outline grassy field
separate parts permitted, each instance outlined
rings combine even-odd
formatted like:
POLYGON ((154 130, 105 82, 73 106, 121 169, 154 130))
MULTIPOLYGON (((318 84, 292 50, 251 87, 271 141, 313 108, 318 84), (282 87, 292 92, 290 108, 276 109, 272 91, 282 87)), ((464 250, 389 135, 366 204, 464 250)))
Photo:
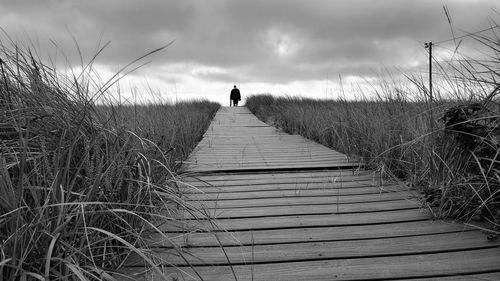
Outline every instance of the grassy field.
POLYGON ((373 92, 360 92, 356 99, 319 100, 290 97, 274 97, 270 95, 256 95, 248 98, 246 104, 253 113, 266 122, 274 124, 287 132, 301 135, 361 160, 386 177, 400 181, 423 192, 422 201, 435 212, 436 216, 442 218, 457 218, 477 224, 484 223, 498 235, 500 228, 500 104, 498 96, 500 91, 500 61, 497 37, 478 37, 478 40, 488 52, 489 61, 461 58, 446 65, 437 64, 440 72, 436 74, 435 99, 430 103, 425 79, 406 74, 409 79, 408 84, 382 81, 380 85, 372 85, 373 92))
POLYGON ((72 77, 59 77, 54 70, 44 65, 19 48, 4 48, 0 52, 1 63, 0 80, 0 280, 113 280, 110 273, 122 263, 127 254, 135 252, 152 264, 141 236, 145 229, 153 229, 152 221, 168 223, 172 218, 159 215, 159 207, 184 205, 176 189, 176 172, 181 162, 200 139, 220 105, 202 100, 175 104, 157 102, 151 105, 95 104, 95 97, 108 94, 105 86, 94 87, 95 82, 83 74, 72 77))

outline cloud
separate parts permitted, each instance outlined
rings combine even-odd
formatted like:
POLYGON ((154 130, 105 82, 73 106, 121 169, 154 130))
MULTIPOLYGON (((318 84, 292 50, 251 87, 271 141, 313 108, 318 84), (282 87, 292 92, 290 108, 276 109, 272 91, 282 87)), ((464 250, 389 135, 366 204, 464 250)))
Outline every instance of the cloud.
POLYGON ((450 38, 450 28, 444 15, 442 5, 447 5, 452 15, 453 23, 458 33, 461 29, 472 31, 484 28, 487 16, 494 14, 491 9, 499 5, 493 0, 447 0, 442 2, 433 0, 406 1, 400 0, 348 0, 340 1, 318 0, 250 0, 192 0, 174 1, 152 0, 145 1, 125 0, 97 1, 29 0, 0 2, 1 17, 0 26, 17 41, 27 36, 48 55, 53 55, 54 47, 49 39, 55 41, 71 62, 79 63, 79 55, 72 38, 74 37, 87 60, 91 58, 100 42, 112 41, 110 45, 97 60, 99 64, 110 69, 116 69, 151 50, 175 40, 173 45, 151 58, 152 62, 147 69, 141 70, 135 75, 140 76, 148 73, 164 79, 176 80, 230 83, 238 81, 244 83, 278 83, 289 84, 295 81, 314 81, 323 79, 328 75, 346 75, 363 76, 382 66, 413 66, 425 61, 425 52, 421 43, 432 40, 437 41, 450 38))

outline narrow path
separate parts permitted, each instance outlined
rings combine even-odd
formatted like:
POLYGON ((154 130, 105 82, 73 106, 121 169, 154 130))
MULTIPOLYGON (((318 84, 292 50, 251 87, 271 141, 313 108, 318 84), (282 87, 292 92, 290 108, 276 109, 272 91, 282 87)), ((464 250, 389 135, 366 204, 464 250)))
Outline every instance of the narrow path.
MULTIPOLYGON (((163 228, 166 236, 154 235, 150 237, 165 272, 172 280, 415 280, 500 280, 500 242, 487 240, 481 232, 458 223, 450 223, 430 220, 430 216, 404 187, 393 184, 381 184, 374 172, 364 170, 344 155, 296 135, 288 135, 260 121, 244 107, 223 108, 218 112, 206 134, 185 165, 184 184, 181 188, 193 208, 177 214, 179 221, 163 228), (179 249, 184 253, 183 258, 178 253, 179 249)), ((144 262, 131 256, 125 269, 132 274, 141 270, 144 262)), ((143 277, 149 280, 163 280, 152 272, 143 277)))

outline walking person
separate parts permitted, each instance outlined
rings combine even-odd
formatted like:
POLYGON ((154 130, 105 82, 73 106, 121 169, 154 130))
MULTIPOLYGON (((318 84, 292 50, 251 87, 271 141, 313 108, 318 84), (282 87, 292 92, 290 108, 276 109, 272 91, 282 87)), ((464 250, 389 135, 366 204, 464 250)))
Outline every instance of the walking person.
POLYGON ((241 95, 239 90, 235 84, 232 90, 231 89, 230 98, 230 106, 238 106, 238 103, 241 99, 241 95))

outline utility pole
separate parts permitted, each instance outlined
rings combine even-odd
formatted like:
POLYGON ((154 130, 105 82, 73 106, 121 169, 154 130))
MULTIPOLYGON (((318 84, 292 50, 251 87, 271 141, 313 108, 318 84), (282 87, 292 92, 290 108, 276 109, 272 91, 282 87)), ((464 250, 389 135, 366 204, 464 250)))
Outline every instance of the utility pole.
POLYGON ((432 49, 433 43, 429 42, 424 44, 425 48, 430 50, 429 51, 429 100, 428 104, 429 108, 429 128, 430 132, 429 137, 429 165, 431 176, 431 178, 434 172, 433 153, 434 148, 433 147, 433 142, 434 138, 433 137, 434 127, 433 104, 433 100, 432 67, 432 49))
POLYGON ((431 42, 427 42, 429 43, 425 43, 424 45, 426 49, 429 49, 429 89, 430 101, 432 104, 433 100, 433 96, 432 79, 432 49, 433 43, 431 42))
POLYGON ((432 71, 432 49, 433 43, 431 42, 427 42, 429 43, 424 43, 425 48, 429 49, 429 63, 428 61, 429 67, 429 102, 428 102, 430 118, 429 123, 431 134, 434 130, 434 126, 433 105, 433 92, 432 71))

